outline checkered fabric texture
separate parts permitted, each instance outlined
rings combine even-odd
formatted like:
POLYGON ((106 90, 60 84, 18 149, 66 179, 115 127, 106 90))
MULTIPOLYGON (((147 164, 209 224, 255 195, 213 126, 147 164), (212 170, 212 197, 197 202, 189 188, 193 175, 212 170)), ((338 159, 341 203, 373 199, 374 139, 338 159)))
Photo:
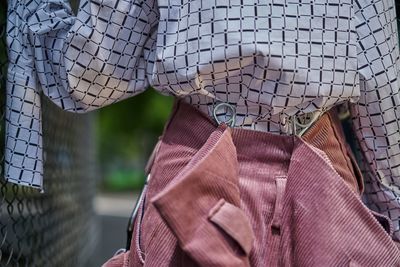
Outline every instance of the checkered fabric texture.
POLYGON ((400 72, 397 23, 394 0, 313 0, 297 1, 279 0, 227 1, 207 0, 122 0, 118 1, 82 0, 76 17, 65 0, 38 0, 26 1, 9 0, 8 39, 10 64, 8 73, 7 94, 5 174, 8 180, 15 183, 41 188, 43 171, 41 109, 40 92, 61 108, 73 112, 85 112, 109 105, 142 92, 150 85, 162 93, 181 97, 210 115, 215 104, 223 101, 236 107, 236 127, 282 133, 288 133, 288 116, 315 111, 321 112, 341 103, 350 103, 355 133, 369 170, 370 181, 366 189, 366 199, 371 207, 393 219, 396 231, 396 239, 400 239, 399 211, 400 207, 400 185, 399 78, 400 72))

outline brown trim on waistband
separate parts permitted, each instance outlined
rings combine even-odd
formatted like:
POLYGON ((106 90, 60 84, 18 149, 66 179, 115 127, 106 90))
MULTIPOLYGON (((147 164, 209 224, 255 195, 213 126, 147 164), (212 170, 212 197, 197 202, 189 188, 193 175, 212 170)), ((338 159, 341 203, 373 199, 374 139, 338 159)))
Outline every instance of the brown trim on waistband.
POLYGON ((332 163, 335 169, 344 180, 347 185, 357 194, 361 194, 363 190, 363 180, 357 165, 353 160, 351 156, 351 152, 346 142, 342 126, 335 109, 334 108, 320 117, 314 126, 309 129, 302 137, 304 141, 325 152, 332 163))

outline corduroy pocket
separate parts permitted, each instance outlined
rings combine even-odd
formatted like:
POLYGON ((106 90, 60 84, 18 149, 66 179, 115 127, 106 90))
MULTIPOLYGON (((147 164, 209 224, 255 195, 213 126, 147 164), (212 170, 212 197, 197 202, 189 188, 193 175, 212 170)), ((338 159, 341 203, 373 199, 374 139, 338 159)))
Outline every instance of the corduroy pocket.
POLYGON ((351 189, 337 172, 324 152, 313 147, 302 141, 293 151, 291 163, 289 167, 283 214, 283 225, 291 225, 284 233, 291 233, 285 237, 294 243, 289 246, 293 253, 293 261, 299 266, 347 266, 351 262, 367 267, 378 266, 400 266, 400 254, 392 239, 372 213, 361 200, 358 194, 351 189), (286 207, 290 207, 290 203, 296 203, 298 212, 294 214, 286 207))
MULTIPOLYGON (((380 225, 383 229, 382 233, 387 234, 391 239, 392 237, 393 231, 393 227, 392 223, 389 218, 372 210, 369 208, 363 203, 364 208, 366 212, 371 214, 374 218, 376 223, 380 225)), ((319 150, 315 148, 314 150, 322 156, 325 160, 328 165, 337 176, 337 181, 347 186, 345 187, 348 188, 347 184, 344 182, 342 178, 337 172, 334 168, 332 163, 324 151, 319 150)), ((355 165, 355 175, 357 178, 358 182, 363 182, 362 175, 356 164, 356 162, 354 158, 352 158, 350 151, 348 151, 353 165, 354 163, 355 165)), ((359 195, 353 195, 355 196, 354 201, 358 201, 361 202, 359 195)), ((363 191, 363 187, 359 187, 360 191, 363 191)))
POLYGON ((199 173, 192 173, 185 177, 182 182, 164 191, 154 199, 152 201, 162 218, 176 237, 182 250, 200 266, 229 266, 236 267, 249 266, 249 261, 248 256, 251 249, 254 236, 249 220, 242 210, 238 207, 236 203, 228 201, 231 195, 238 194, 237 189, 233 184, 211 173, 202 171, 199 173), (200 179, 205 181, 207 185, 201 184, 200 179))
POLYGON ((229 130, 224 128, 218 128, 209 138, 188 164, 174 179, 170 184, 150 200, 161 217, 177 239, 182 250, 200 266, 227 266, 236 267, 249 266, 248 256, 253 240, 253 233, 248 218, 240 208, 240 193, 238 183, 238 166, 236 150, 233 144, 229 130))

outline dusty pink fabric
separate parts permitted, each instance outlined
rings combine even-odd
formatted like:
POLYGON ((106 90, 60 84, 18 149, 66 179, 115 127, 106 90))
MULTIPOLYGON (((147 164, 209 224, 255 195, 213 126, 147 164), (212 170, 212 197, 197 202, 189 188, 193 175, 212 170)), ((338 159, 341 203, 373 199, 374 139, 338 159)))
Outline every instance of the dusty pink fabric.
MULTIPOLYGON (((324 151, 297 137, 282 136, 242 129, 230 129, 222 125, 218 126, 208 117, 186 104, 178 101, 173 115, 166 127, 151 170, 151 178, 145 200, 142 204, 137 220, 129 254, 128 267, 145 266, 153 267, 170 266, 365 266, 400 266, 400 251, 390 237, 390 222, 384 217, 377 217, 362 203, 357 192, 348 181, 352 177, 343 178, 335 168, 333 163, 324 151)), ((106 263, 107 267, 124 266, 106 263)))
POLYGON ((343 179, 346 184, 355 192, 360 195, 363 191, 364 187, 363 182, 363 178, 360 170, 357 165, 356 161, 349 145, 346 143, 342 126, 335 109, 332 109, 323 115, 302 137, 303 140, 314 147, 324 151, 331 162, 334 168, 343 179))
POLYGON ((117 255, 116 255, 106 262, 103 266, 112 267, 127 267, 131 266, 129 264, 130 251, 126 251, 128 252, 121 253, 117 255))

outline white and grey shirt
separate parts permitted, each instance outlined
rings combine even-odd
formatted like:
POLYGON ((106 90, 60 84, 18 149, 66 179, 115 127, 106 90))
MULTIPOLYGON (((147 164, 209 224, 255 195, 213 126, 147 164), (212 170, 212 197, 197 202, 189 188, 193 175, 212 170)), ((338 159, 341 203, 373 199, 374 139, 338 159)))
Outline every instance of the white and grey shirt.
POLYGON ((66 0, 9 0, 7 35, 10 61, 7 84, 5 174, 10 182, 41 188, 43 167, 41 110, 40 93, 44 94, 62 109, 73 112, 88 112, 138 94, 151 86, 162 93, 181 97, 209 114, 215 102, 228 102, 236 107, 236 126, 266 131, 285 132, 284 116, 324 110, 344 102, 350 102, 356 134, 371 171, 372 182, 366 190, 366 195, 373 207, 393 220, 396 232, 396 238, 400 240, 400 134, 399 130, 400 106, 400 68, 397 25, 394 0, 153 0, 81 0, 79 12, 75 16, 66 0))

